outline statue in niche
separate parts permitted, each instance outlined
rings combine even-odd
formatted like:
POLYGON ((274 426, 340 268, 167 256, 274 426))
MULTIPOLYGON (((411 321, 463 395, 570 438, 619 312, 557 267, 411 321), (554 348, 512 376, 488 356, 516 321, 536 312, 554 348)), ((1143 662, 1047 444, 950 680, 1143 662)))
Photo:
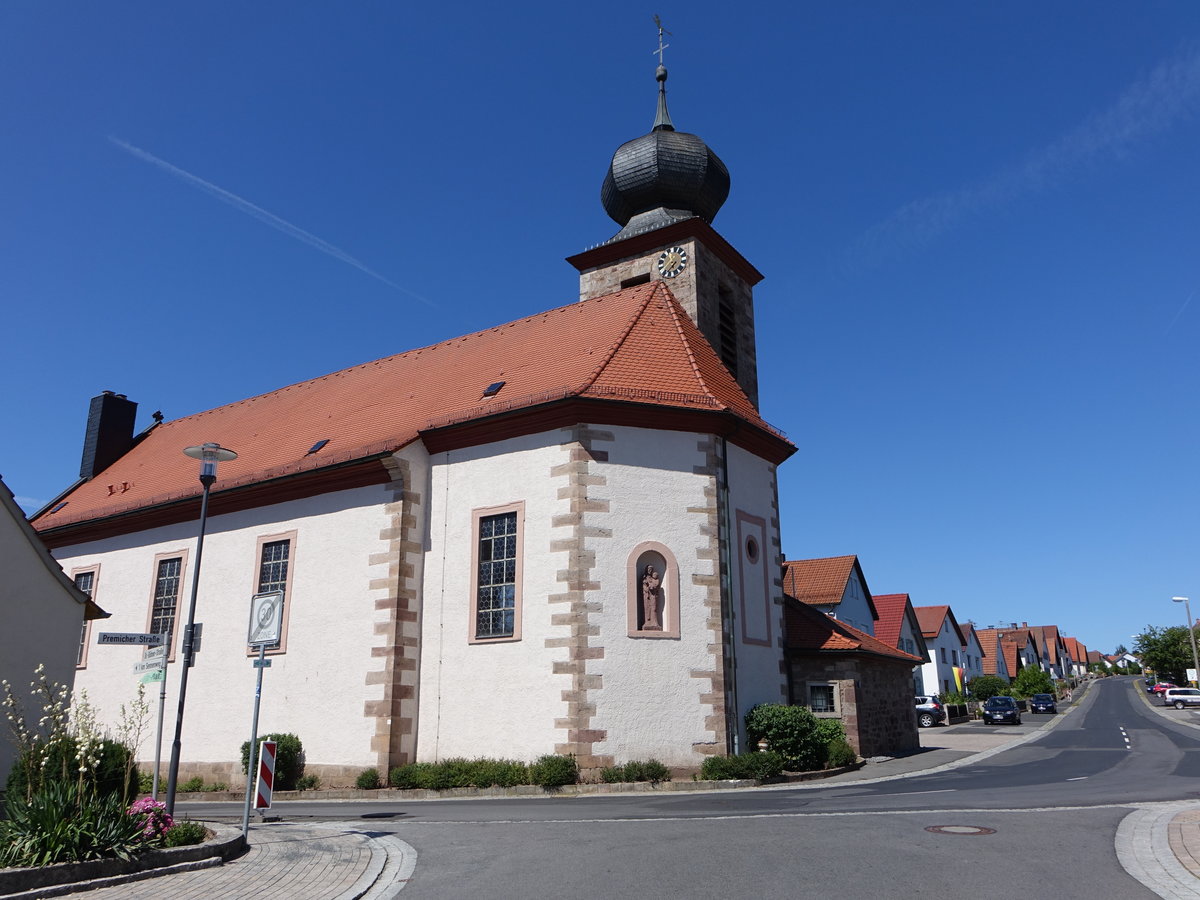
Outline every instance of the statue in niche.
POLYGON ((644 620, 642 626, 642 631, 662 631, 662 626, 658 617, 659 602, 661 597, 661 579, 653 565, 647 565, 642 580, 642 593, 644 620))

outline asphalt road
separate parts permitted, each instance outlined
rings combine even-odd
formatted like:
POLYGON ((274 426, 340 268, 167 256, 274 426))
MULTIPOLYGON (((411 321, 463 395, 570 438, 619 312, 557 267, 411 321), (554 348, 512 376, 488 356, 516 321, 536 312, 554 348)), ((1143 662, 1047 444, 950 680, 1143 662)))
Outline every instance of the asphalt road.
MULTIPOLYGON (((956 769, 881 782, 817 783, 750 790, 695 793, 606 795, 555 799, 500 799, 421 802, 361 801, 290 802, 275 809, 286 817, 358 821, 363 828, 396 834, 416 849, 419 860, 404 897, 721 897, 747 893, 761 897, 906 895, 999 897, 1021 892, 1064 897, 1154 897, 1120 867, 1113 843, 1119 822, 1140 803, 1194 798, 1200 794, 1200 733, 1174 721, 1200 716, 1192 710, 1165 716, 1147 705, 1133 679, 1107 679, 1093 685, 1075 711, 1055 723, 1029 715, 1012 733, 1038 732, 1031 741, 956 769)), ((186 804, 186 812, 197 817, 229 817, 230 804, 186 804)))

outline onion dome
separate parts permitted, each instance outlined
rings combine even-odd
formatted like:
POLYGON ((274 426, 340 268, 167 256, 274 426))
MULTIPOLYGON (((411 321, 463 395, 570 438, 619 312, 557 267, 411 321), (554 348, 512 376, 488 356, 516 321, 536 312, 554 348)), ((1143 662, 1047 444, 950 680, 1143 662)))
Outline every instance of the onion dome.
POLYGON ((730 178, 726 166, 699 136, 675 131, 667 110, 665 84, 668 71, 660 64, 655 75, 659 85, 657 112, 651 132, 621 145, 615 152, 601 190, 601 200, 608 215, 623 227, 613 241, 689 218, 699 217, 710 224, 726 199, 730 188, 730 178))

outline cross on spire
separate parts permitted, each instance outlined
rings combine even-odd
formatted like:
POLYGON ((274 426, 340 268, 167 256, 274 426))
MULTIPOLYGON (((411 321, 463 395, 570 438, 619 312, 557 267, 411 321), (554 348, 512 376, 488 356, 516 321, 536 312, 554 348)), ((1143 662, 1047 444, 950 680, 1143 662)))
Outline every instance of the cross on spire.
POLYGON ((660 18, 656 13, 653 17, 658 30, 658 48, 651 52, 658 55, 659 59, 659 67, 663 66, 663 51, 670 45, 663 43, 664 35, 671 35, 670 31, 665 31, 660 18))

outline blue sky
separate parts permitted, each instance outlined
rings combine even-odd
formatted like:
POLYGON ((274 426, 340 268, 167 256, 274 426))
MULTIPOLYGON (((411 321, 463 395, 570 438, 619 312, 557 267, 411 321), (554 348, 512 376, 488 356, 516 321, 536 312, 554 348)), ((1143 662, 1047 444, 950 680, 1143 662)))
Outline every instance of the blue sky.
POLYGON ((918 605, 951 604, 961 620, 1057 624, 1095 649, 1110 650, 1149 624, 1183 624, 1177 593, 1199 598, 1196 350, 1200 333, 1200 3, 1173 2, 751 4, 524 4, 66 3, 10 0, 0 6, 0 73, 7 126, 0 147, 0 291, 5 311, 0 475, 30 511, 76 477, 89 397, 109 388, 140 402, 139 428, 160 408, 170 419, 573 301, 578 275, 563 259, 616 233, 597 197, 613 149, 648 130, 654 116, 654 11, 669 29, 669 104, 677 128, 701 135, 729 166, 734 187, 714 226, 767 276, 756 290, 762 412, 800 447, 780 473, 785 553, 792 558, 858 553, 873 592, 910 592, 918 605))

